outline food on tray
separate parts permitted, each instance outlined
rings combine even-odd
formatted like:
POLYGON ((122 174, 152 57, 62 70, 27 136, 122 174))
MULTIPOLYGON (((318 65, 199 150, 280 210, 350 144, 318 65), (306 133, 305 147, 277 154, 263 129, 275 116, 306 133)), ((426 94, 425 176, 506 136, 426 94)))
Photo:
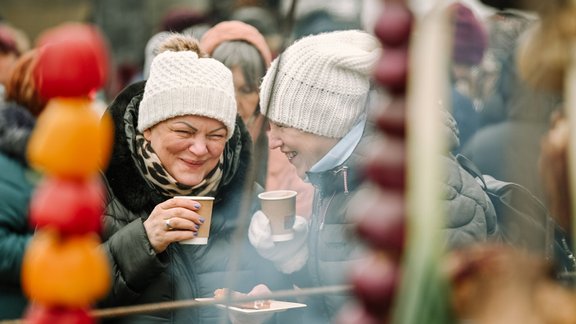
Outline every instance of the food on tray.
MULTIPOLYGON (((241 308, 246 309, 270 309, 270 300, 264 299, 260 300, 249 301, 237 302, 231 302, 232 306, 241 308)), ((219 299, 223 300, 227 297, 229 293, 227 288, 222 288, 220 289, 216 289, 214 292, 215 299, 219 299)), ((232 291, 230 295, 231 299, 243 298, 244 297, 249 297, 249 295, 235 291, 232 291)))

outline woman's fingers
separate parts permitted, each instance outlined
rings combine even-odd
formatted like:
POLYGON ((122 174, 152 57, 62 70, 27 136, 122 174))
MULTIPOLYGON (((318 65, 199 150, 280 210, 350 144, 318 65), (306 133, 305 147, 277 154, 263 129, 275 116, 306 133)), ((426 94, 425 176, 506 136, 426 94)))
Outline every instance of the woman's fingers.
POLYGON ((170 243, 191 239, 197 236, 198 231, 205 221, 196 211, 202 206, 194 200, 173 198, 159 204, 154 209, 144 224, 145 229, 150 242, 156 253, 160 253, 164 251, 170 243))
MULTIPOLYGON (((158 217, 163 220, 177 217, 186 220, 190 221, 199 226, 203 224, 205 220, 200 216, 197 212, 201 206, 199 202, 193 200, 187 199, 172 198, 158 205, 155 209, 151 215, 151 217, 158 217)), ((190 226, 186 226, 182 229, 188 228, 190 226)))
POLYGON ((200 227, 202 223, 196 219, 196 222, 186 218, 178 217, 171 217, 163 221, 164 226, 167 231, 190 231, 197 232, 200 227))

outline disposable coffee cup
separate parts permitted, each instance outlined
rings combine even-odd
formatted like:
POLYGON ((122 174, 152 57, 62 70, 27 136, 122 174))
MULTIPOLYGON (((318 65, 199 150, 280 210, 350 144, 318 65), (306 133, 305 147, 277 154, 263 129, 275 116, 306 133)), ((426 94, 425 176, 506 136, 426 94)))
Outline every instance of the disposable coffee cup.
POLYGON ((293 227, 295 220, 296 191, 288 190, 275 190, 261 193, 258 196, 260 200, 262 212, 266 215, 270 222, 272 234, 272 239, 277 242, 291 240, 294 236, 293 227))
POLYGON ((192 239, 180 241, 178 242, 181 244, 204 245, 208 243, 208 237, 209 239, 211 221, 213 205, 214 197, 194 196, 177 196, 174 198, 190 199, 196 201, 202 205, 196 212, 205 220, 203 224, 201 224, 198 230, 198 236, 192 239))

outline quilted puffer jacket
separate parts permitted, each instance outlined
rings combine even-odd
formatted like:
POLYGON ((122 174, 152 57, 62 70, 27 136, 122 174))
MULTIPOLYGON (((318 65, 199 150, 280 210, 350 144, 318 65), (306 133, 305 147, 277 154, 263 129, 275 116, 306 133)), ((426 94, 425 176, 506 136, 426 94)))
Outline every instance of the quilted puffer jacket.
MULTIPOLYGON (((347 284, 347 271, 365 256, 362 243, 354 234, 354 222, 348 215, 348 206, 350 201, 362 196, 370 188, 362 181, 360 164, 365 157, 365 152, 370 149, 371 133, 369 128, 357 148, 345 162, 327 171, 315 173, 307 172, 308 178, 315 188, 312 218, 310 224, 308 243, 309 257, 306 266, 292 277, 299 287, 321 287, 347 284)), ((445 229, 446 246, 450 249, 458 248, 474 243, 488 240, 497 233, 496 216, 492 203, 476 180, 460 166, 454 156, 449 154, 442 156, 444 178, 441 185, 447 213, 445 229)), ((328 295, 311 296, 305 300, 308 306, 305 310, 304 322, 314 324, 331 322, 340 309, 350 297, 347 293, 333 293, 328 295)), ((450 145, 456 145, 458 140, 455 123, 451 115, 446 113, 446 132, 450 145)))
MULTIPOLYGON (((496 235, 498 230, 496 219, 496 213, 490 200, 479 184, 476 179, 460 166, 453 154, 448 153, 441 158, 444 160, 444 180, 442 184, 446 206, 447 215, 445 229, 446 244, 449 249, 459 248, 477 242, 485 241, 496 235)), ((445 121, 448 143, 451 148, 459 145, 456 123, 450 114, 445 112, 446 117, 445 121)))

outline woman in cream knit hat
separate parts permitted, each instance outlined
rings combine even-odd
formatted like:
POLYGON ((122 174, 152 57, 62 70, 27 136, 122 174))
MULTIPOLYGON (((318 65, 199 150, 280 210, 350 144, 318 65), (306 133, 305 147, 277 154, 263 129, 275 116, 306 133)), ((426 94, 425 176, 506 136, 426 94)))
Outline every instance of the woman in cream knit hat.
MULTIPOLYGON (((364 243, 360 243, 355 231, 354 213, 374 203, 373 185, 363 182, 363 163, 368 157, 368 149, 374 150, 376 144, 380 144, 379 151, 385 146, 373 135, 367 119, 372 90, 371 76, 382 53, 379 40, 367 33, 355 30, 329 32, 303 38, 293 44, 273 62, 261 85, 262 114, 267 115, 270 121, 268 135, 270 148, 280 150, 295 167, 300 177, 313 184, 315 188, 312 217, 309 222, 297 215, 293 228, 295 233, 293 240, 276 243, 271 239, 269 221, 262 211, 257 211, 252 218, 249 231, 250 241, 262 256, 274 262, 278 270, 291 275, 293 284, 301 288, 335 286, 348 284, 349 270, 366 258, 364 243)), ((452 155, 442 157, 447 171, 443 183, 444 201, 447 211, 445 234, 447 247, 456 248, 485 240, 496 233, 494 210, 487 197, 473 177, 460 168, 452 155)), ((304 301, 307 305, 304 323, 330 323, 349 297, 349 293, 333 293, 320 296, 308 296, 304 301)), ((445 124, 450 143, 457 141, 453 119, 447 114, 445 124)))
MULTIPOLYGON (((315 189, 312 216, 309 222, 301 216, 297 216, 294 226, 295 237, 289 242, 272 242, 268 220, 261 210, 254 214, 250 226, 249 237, 251 242, 262 256, 272 261, 281 272, 291 274, 297 287, 319 287, 346 284, 346 268, 360 257, 361 247, 347 231, 353 224, 344 216, 349 202, 357 194, 361 184, 360 170, 357 165, 362 156, 360 148, 367 137, 365 133, 366 115, 371 84, 371 73, 380 54, 380 45, 375 37, 363 31, 348 30, 331 32, 305 37, 295 42, 273 62, 263 81, 261 88, 261 113, 268 116, 271 124, 268 133, 270 149, 280 150, 295 168, 299 176, 314 185, 315 189)), ((347 294, 335 293, 329 295, 306 298, 305 323, 328 323, 348 298, 347 294)))
MULTIPOLYGON (((105 173, 108 196, 104 222, 104 247, 112 261, 113 285, 110 294, 100 305, 104 307, 163 302, 213 296, 217 288, 227 288, 245 292, 260 282, 269 262, 259 257, 247 240, 233 242, 233 233, 238 226, 243 194, 247 184, 252 150, 249 133, 237 114, 232 74, 225 65, 201 53, 197 40, 175 33, 162 43, 161 52, 153 59, 148 80, 134 84, 124 89, 108 109, 115 122, 115 140, 112 158, 105 173), (174 196, 206 196, 215 197, 208 241, 205 245, 178 244, 181 240, 193 239, 205 221, 197 212, 201 205, 196 200, 176 198, 174 196), (233 287, 225 287, 231 269, 237 269, 233 287), (236 251, 243 254, 238 264, 232 264, 230 255, 236 251)), ((128 316, 114 319, 114 323, 219 323, 221 314, 216 308, 202 307, 128 316)))

